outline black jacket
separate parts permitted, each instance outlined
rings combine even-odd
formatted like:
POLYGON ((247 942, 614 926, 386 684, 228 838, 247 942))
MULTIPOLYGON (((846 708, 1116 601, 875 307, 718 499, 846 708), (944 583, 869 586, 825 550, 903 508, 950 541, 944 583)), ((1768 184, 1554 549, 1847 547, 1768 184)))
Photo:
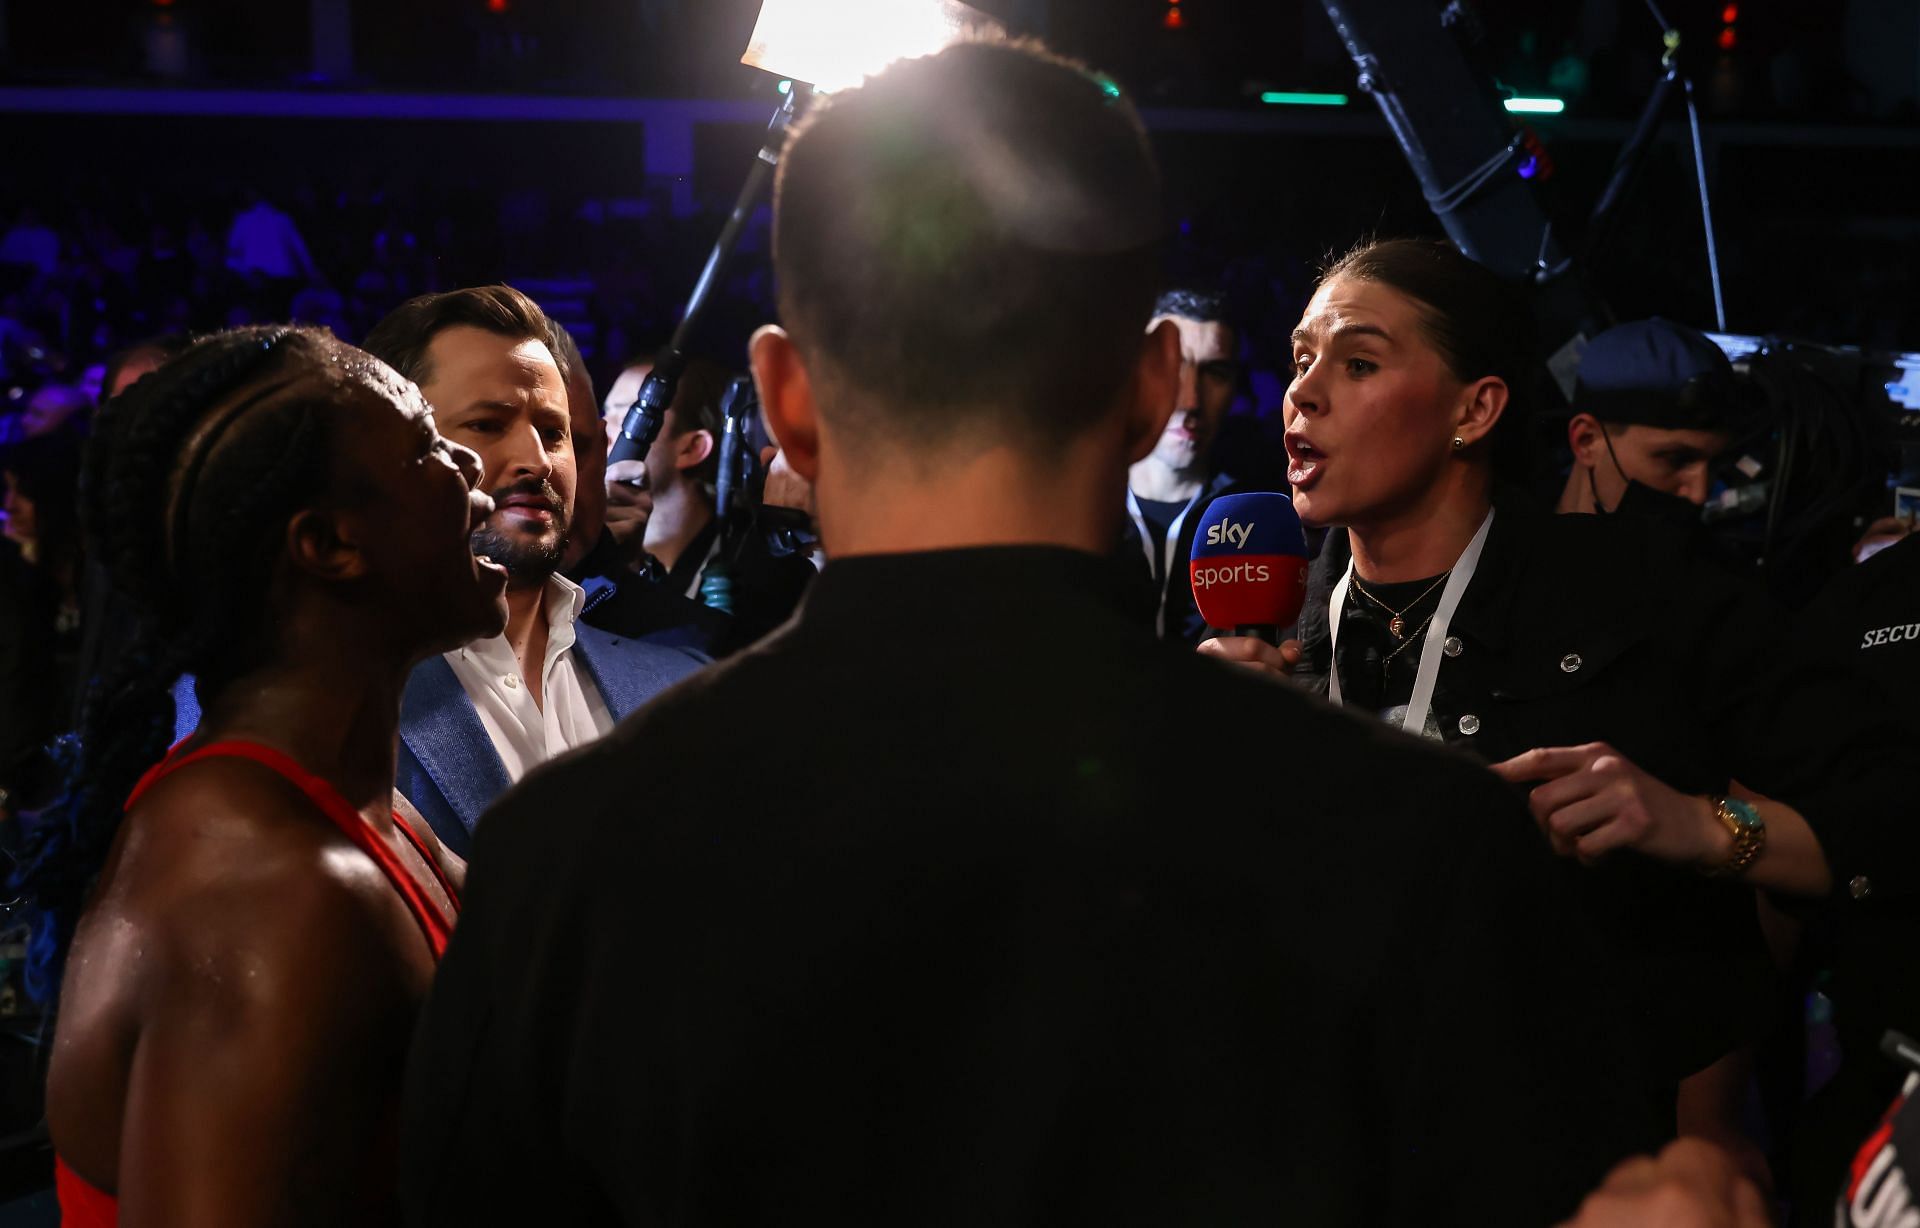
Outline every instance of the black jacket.
MULTIPOLYGON (((1791 1177, 1799 1205, 1824 1209, 1847 1180, 1861 1141, 1873 1133, 1909 1071, 1880 1052, 1880 1039, 1889 1028, 1920 1037, 1920 977, 1915 974, 1916 952, 1920 952, 1920 895, 1898 890, 1900 878, 1865 867, 1845 880, 1844 904, 1806 930, 1802 945, 1802 964, 1826 973, 1822 987, 1833 1002, 1833 1024, 1843 1056, 1838 1074, 1800 1113, 1791 1177)), ((1920 536, 1914 535, 1844 573, 1811 605, 1800 620, 1796 642, 1814 651, 1835 671, 1850 671, 1883 694, 1909 730, 1909 756, 1920 756, 1911 739, 1920 734, 1920 536)), ((1881 817, 1914 823, 1915 802, 1910 796, 1903 811, 1881 817)))
MULTIPOLYGON (((1453 649, 1441 666, 1434 713, 1444 739, 1492 763, 1537 747, 1606 742, 1662 781, 1688 794, 1722 793, 1731 780, 1798 808, 1814 828, 1833 867, 1839 907, 1853 907, 1846 884, 1870 877, 1879 892, 1912 896, 1920 870, 1920 829, 1910 809, 1920 789, 1915 756, 1877 698, 1856 680, 1819 662, 1758 585, 1708 562, 1685 536, 1634 518, 1550 515, 1514 498, 1500 503, 1481 563, 1452 623, 1453 649)), ((1628 856, 1572 875, 1571 885, 1621 961, 1622 991, 1660 1050, 1659 1059, 1677 1078, 1745 1041, 1764 1019, 1770 975, 1747 889, 1628 856)), ((1313 567, 1300 635, 1323 691, 1329 662, 1329 595, 1346 568, 1345 534, 1335 533, 1313 567)))
POLYGON ((726 615, 671 591, 653 579, 626 568, 610 535, 603 532, 595 546, 568 574, 586 593, 581 619, 590 626, 624 637, 662 646, 688 648, 712 657, 729 637, 732 625, 726 615))
POLYGON ((1568 1213, 1615 1159, 1648 1140, 1574 921, 1560 905, 1545 844, 1505 789, 1468 762, 1150 637, 1117 596, 1125 585, 1109 561, 1058 549, 999 549, 837 560, 819 577, 795 621, 769 640, 669 691, 602 741, 532 773, 481 824, 463 914, 414 1043, 404 1119, 405 1199, 411 1223, 666 1223, 1547 1224, 1568 1213), (1032 634, 1034 624, 1074 627, 1072 642, 1032 634))
POLYGON ((1157 605, 1146 613, 1146 626, 1159 628, 1166 641, 1193 647, 1209 636, 1209 628, 1199 612, 1192 590, 1190 566, 1194 536, 1214 499, 1246 489, 1228 474, 1218 474, 1211 480, 1180 521, 1168 567, 1163 574, 1161 563, 1165 553, 1153 558, 1140 526, 1131 515, 1123 519, 1120 542, 1114 555, 1142 584, 1151 585, 1157 605))
POLYGON ((1896 715, 1905 719, 1910 730, 1920 735, 1920 534, 1914 534, 1842 573, 1820 595, 1802 617, 1802 631, 1808 645, 1837 666, 1853 670, 1886 695, 1896 715))

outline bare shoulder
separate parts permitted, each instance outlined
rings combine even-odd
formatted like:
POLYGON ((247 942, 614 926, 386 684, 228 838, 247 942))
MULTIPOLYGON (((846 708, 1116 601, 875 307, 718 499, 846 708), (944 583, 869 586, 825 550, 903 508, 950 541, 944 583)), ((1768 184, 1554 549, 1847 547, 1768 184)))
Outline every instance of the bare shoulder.
MULTIPOLYGON (((281 969, 305 979, 323 978, 338 960, 349 960, 365 974, 404 973, 410 928, 405 910, 375 864, 317 814, 311 802, 293 786, 263 766, 238 759, 213 759, 187 766, 156 785, 128 816, 88 917, 139 938, 141 972, 163 968, 170 985, 217 985, 225 992, 278 992, 281 969)), ((76 939, 76 953, 97 937, 90 923, 76 939)))
POLYGON ((49 1118, 56 1144, 79 1171, 109 1178, 118 1169, 122 1120, 140 1053, 148 1064, 167 1054, 225 1054, 222 1060, 266 1071, 289 1065, 274 1055, 347 1053, 405 1034, 406 1022, 431 983, 432 961, 403 905, 369 859, 314 812, 304 795, 262 767, 239 761, 211 760, 187 766, 161 782, 128 814, 72 945, 49 1074, 49 1118))

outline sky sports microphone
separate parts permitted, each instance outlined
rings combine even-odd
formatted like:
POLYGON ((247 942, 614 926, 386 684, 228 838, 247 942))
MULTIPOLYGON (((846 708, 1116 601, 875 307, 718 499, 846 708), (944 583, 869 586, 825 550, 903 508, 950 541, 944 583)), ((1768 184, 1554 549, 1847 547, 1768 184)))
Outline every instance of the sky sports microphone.
POLYGON ((1191 552, 1190 575, 1195 604, 1208 626, 1277 643, 1279 631, 1295 623, 1304 604, 1308 563, 1305 534, 1289 497, 1277 493, 1255 492, 1223 496, 1213 501, 1196 530, 1191 552))

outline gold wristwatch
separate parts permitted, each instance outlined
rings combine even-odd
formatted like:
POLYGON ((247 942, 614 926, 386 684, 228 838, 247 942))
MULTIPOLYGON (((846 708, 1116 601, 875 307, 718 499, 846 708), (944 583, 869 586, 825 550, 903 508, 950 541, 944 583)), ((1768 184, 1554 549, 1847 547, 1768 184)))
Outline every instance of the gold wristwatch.
POLYGON ((1734 840, 1733 850, 1727 862, 1714 873, 1718 876, 1732 877, 1743 873, 1761 853, 1765 845, 1766 827, 1756 807, 1747 802, 1720 796, 1708 798, 1714 805, 1716 818, 1727 827, 1734 840))

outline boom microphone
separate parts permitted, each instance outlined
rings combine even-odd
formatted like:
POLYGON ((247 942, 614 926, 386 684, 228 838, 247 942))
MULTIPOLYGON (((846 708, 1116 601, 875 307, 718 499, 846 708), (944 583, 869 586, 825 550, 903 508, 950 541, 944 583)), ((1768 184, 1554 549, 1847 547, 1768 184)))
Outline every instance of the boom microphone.
POLYGON ((1254 492, 1224 496, 1213 501, 1195 532, 1190 565, 1192 590, 1198 611, 1209 626, 1277 641, 1278 630, 1296 623, 1304 603, 1308 562, 1304 531, 1289 497, 1276 493, 1254 492))

